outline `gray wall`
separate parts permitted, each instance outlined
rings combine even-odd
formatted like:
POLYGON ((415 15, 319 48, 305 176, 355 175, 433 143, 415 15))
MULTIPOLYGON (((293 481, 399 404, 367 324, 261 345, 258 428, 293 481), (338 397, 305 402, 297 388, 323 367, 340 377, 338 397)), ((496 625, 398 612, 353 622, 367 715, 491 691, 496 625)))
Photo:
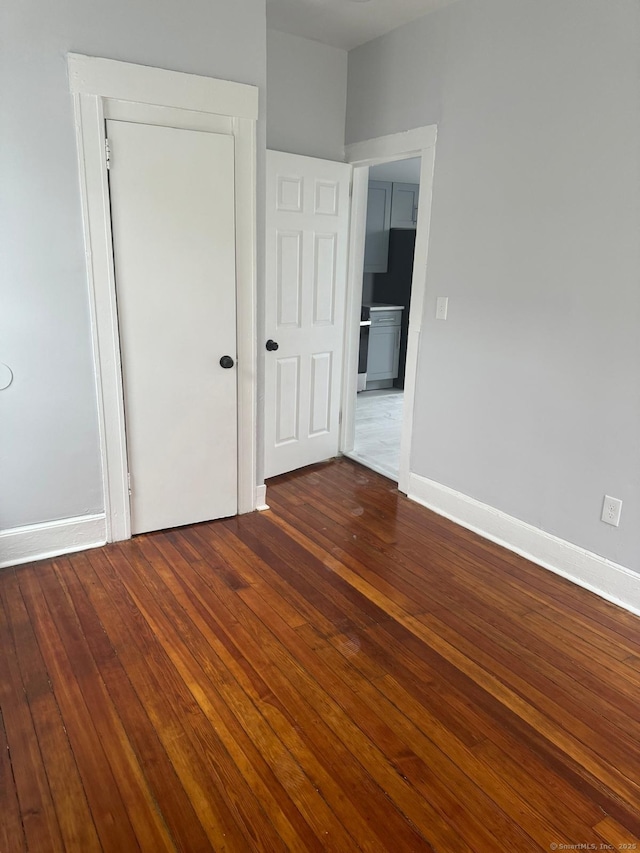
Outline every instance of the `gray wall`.
POLYGON ((640 462, 639 111, 639 4, 634 0, 464 0, 349 53, 347 143, 437 122, 438 130, 425 323, 420 350, 412 470, 585 548, 639 571, 640 565, 640 462), (623 499, 621 528, 608 527, 599 520, 604 493, 623 499), (449 320, 433 320, 436 295, 449 296, 449 320))
POLYGON ((259 127, 259 270, 263 259, 264 94, 266 79, 265 0, 190 0, 182 5, 169 0, 113 0, 107 4, 91 0, 24 0, 2 4, 0 135, 2 203, 0 226, 0 300, 0 359, 14 368, 14 385, 0 393, 0 527, 7 528, 101 511, 103 507, 95 393, 73 118, 66 73, 66 52, 72 51, 260 85, 263 117, 259 127))
POLYGON ((344 160, 344 148, 347 81, 347 52, 321 43, 268 29, 267 34, 267 146, 271 149, 333 160, 344 160))

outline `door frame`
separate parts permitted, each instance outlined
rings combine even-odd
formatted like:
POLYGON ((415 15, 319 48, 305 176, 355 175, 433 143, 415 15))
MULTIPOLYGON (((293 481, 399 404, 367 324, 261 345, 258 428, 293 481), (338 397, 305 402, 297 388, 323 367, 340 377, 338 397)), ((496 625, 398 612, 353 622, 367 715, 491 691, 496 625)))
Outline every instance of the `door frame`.
POLYGON ((101 58, 69 53, 67 57, 70 88, 73 98, 87 270, 99 427, 107 542, 131 538, 128 473, 121 360, 118 327, 106 151, 105 118, 224 133, 234 136, 235 157, 238 453, 238 513, 251 512, 257 505, 256 472, 256 275, 256 124, 258 116, 258 89, 254 86, 101 58))
POLYGON ((362 298, 369 166, 397 160, 421 156, 420 186, 407 346, 398 489, 406 495, 409 487, 411 445, 413 430, 415 390, 421 333, 426 297, 426 280, 437 126, 429 125, 394 134, 347 145, 345 149, 346 161, 353 166, 353 174, 346 317, 340 451, 347 456, 353 453, 354 446, 360 311, 362 298))

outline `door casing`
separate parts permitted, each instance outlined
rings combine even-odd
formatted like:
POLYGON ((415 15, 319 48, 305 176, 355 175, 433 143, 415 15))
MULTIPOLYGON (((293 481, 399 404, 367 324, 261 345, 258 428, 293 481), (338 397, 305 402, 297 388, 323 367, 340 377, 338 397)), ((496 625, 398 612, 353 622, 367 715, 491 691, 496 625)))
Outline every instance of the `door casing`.
POLYGON ((125 540, 131 537, 124 408, 111 231, 104 120, 108 118, 229 134, 234 138, 235 163, 238 416, 238 512, 251 512, 261 500, 256 485, 256 126, 258 111, 258 88, 253 86, 72 53, 67 56, 71 92, 73 96, 89 291, 102 464, 107 541, 125 540))
POLYGON ((364 254, 369 166, 396 160, 421 157, 420 187, 407 347, 398 489, 404 493, 408 493, 416 378, 421 331, 426 297, 426 277, 437 126, 429 125, 400 133, 359 142, 346 146, 346 161, 353 166, 351 217, 345 332, 344 367, 342 387, 342 427, 340 441, 340 451, 349 457, 354 448, 360 313, 362 297, 364 254))

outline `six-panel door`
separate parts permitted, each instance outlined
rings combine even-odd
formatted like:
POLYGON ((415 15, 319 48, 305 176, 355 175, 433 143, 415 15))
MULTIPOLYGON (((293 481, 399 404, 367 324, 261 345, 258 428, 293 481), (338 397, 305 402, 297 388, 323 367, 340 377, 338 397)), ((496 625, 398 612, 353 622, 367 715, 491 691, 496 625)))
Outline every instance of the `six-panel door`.
POLYGON ((349 204, 350 165, 272 151, 267 151, 266 338, 274 340, 279 349, 265 352, 265 478, 336 456, 338 451, 340 399, 344 326, 349 204))

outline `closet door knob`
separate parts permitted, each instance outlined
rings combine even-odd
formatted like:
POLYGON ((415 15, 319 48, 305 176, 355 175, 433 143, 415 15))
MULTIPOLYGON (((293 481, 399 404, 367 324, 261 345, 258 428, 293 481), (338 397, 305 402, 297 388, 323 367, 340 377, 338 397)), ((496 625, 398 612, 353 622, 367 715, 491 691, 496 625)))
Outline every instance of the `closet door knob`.
POLYGON ((266 347, 267 351, 274 351, 278 350, 279 346, 279 344, 270 338, 266 343, 266 347))
POLYGON ((234 361, 232 357, 227 355, 225 355, 220 358, 220 364, 222 368, 229 369, 234 366, 234 361))

